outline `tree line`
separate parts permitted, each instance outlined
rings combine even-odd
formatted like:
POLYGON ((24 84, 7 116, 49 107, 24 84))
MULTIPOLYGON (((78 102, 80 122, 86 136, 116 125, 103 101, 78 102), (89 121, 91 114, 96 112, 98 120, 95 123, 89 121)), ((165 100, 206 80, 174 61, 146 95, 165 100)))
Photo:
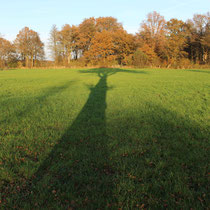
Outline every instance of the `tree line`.
POLYGON ((210 65, 210 13, 202 14, 195 14, 192 19, 184 21, 173 18, 168 21, 156 11, 148 14, 146 19, 140 24, 139 32, 135 34, 130 34, 124 29, 122 24, 114 17, 103 17, 95 18, 93 17, 86 19, 80 24, 76 26, 67 24, 63 26, 60 30, 54 24, 50 32, 48 47, 50 50, 53 62, 46 62, 44 52, 44 44, 41 40, 38 33, 26 27, 21 30, 17 35, 16 39, 12 42, 0 37, 0 67, 29 67, 49 65, 64 66, 70 67, 75 66, 102 65, 100 66, 115 65, 132 66, 141 67, 152 66, 171 67, 176 68, 187 67, 193 65, 210 65))

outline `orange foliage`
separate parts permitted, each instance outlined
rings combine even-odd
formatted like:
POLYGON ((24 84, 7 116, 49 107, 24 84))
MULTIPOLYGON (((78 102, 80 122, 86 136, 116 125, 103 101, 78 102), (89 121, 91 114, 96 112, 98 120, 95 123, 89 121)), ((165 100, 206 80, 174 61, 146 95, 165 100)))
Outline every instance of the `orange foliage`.
POLYGON ((25 62, 25 66, 28 67, 33 67, 34 63, 38 58, 42 58, 44 55, 44 51, 43 49, 44 45, 41 41, 39 36, 38 33, 32 30, 30 30, 27 26, 20 31, 15 40, 15 44, 17 51, 25 62), (29 60, 31 61, 29 64, 29 60))
POLYGON ((104 30, 101 32, 97 32, 92 40, 92 43, 90 48, 84 55, 88 61, 95 63, 106 64, 106 62, 110 63, 111 62, 115 59, 114 50, 114 44, 112 36, 113 33, 109 31, 104 30))
POLYGON ((5 39, 0 37, 0 68, 2 68, 6 66, 10 61, 11 60, 13 59, 14 47, 9 41, 5 39))
MULTIPOLYGON (((96 18, 92 17, 85 20, 77 26, 66 24, 59 31, 54 24, 50 32, 49 47, 55 65, 71 66, 78 65, 84 66, 90 64, 113 65, 111 64, 126 65, 149 66, 180 67, 181 65, 190 66, 192 62, 200 64, 210 64, 210 13, 202 15, 200 14, 194 15, 193 19, 185 22, 175 19, 167 21, 158 13, 154 11, 148 14, 146 19, 141 23, 140 32, 134 35, 128 33, 115 17, 102 17, 96 18)), ((43 59, 44 54, 43 45, 37 32, 25 27, 19 32, 13 46, 8 40, 0 38, 0 65, 9 65, 11 58, 19 65, 25 64, 26 67, 33 67, 35 63, 43 59)))

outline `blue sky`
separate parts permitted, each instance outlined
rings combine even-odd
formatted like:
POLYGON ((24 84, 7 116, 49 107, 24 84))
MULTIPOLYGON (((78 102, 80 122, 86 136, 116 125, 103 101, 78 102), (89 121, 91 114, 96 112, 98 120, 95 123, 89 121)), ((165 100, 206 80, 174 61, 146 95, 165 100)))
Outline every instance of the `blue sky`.
POLYGON ((210 0, 136 0, 65 0, 0 0, 0 33, 5 39, 14 40, 17 34, 23 27, 27 26, 36 31, 40 34, 42 40, 46 43, 48 38, 49 32, 53 24, 57 24, 58 28, 67 23, 76 25, 82 22, 83 19, 88 17, 111 16, 116 17, 124 26, 124 27, 128 32, 133 33, 137 32, 141 21, 144 20, 149 12, 156 11, 163 15, 167 21, 168 20, 173 17, 184 20, 191 18, 196 13, 205 13, 210 11, 210 0))

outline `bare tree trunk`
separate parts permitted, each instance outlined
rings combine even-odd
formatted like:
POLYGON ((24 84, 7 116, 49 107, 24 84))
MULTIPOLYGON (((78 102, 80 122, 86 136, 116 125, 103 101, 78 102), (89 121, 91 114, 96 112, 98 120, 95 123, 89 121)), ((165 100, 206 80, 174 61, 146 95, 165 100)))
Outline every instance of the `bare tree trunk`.
POLYGON ((31 56, 31 69, 33 66, 33 62, 34 64, 33 57, 33 56, 31 56))
POLYGON ((69 53, 67 60, 68 64, 70 64, 71 58, 71 53, 69 53))
POLYGON ((26 58, 25 62, 25 66, 28 67, 29 67, 29 57, 27 55, 26 57, 25 60, 26 58))

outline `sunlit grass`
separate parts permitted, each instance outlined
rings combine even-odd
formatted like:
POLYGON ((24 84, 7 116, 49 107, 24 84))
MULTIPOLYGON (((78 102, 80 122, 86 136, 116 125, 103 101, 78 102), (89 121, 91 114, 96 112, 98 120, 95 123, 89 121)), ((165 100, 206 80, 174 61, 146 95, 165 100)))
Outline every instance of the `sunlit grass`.
POLYGON ((0 207, 7 208, 67 209, 71 208, 75 209, 120 208, 126 209, 141 208, 169 208, 198 209, 207 208, 209 200, 208 194, 209 158, 210 96, 210 70, 160 70, 90 69, 88 70, 16 70, 0 72, 0 207))

